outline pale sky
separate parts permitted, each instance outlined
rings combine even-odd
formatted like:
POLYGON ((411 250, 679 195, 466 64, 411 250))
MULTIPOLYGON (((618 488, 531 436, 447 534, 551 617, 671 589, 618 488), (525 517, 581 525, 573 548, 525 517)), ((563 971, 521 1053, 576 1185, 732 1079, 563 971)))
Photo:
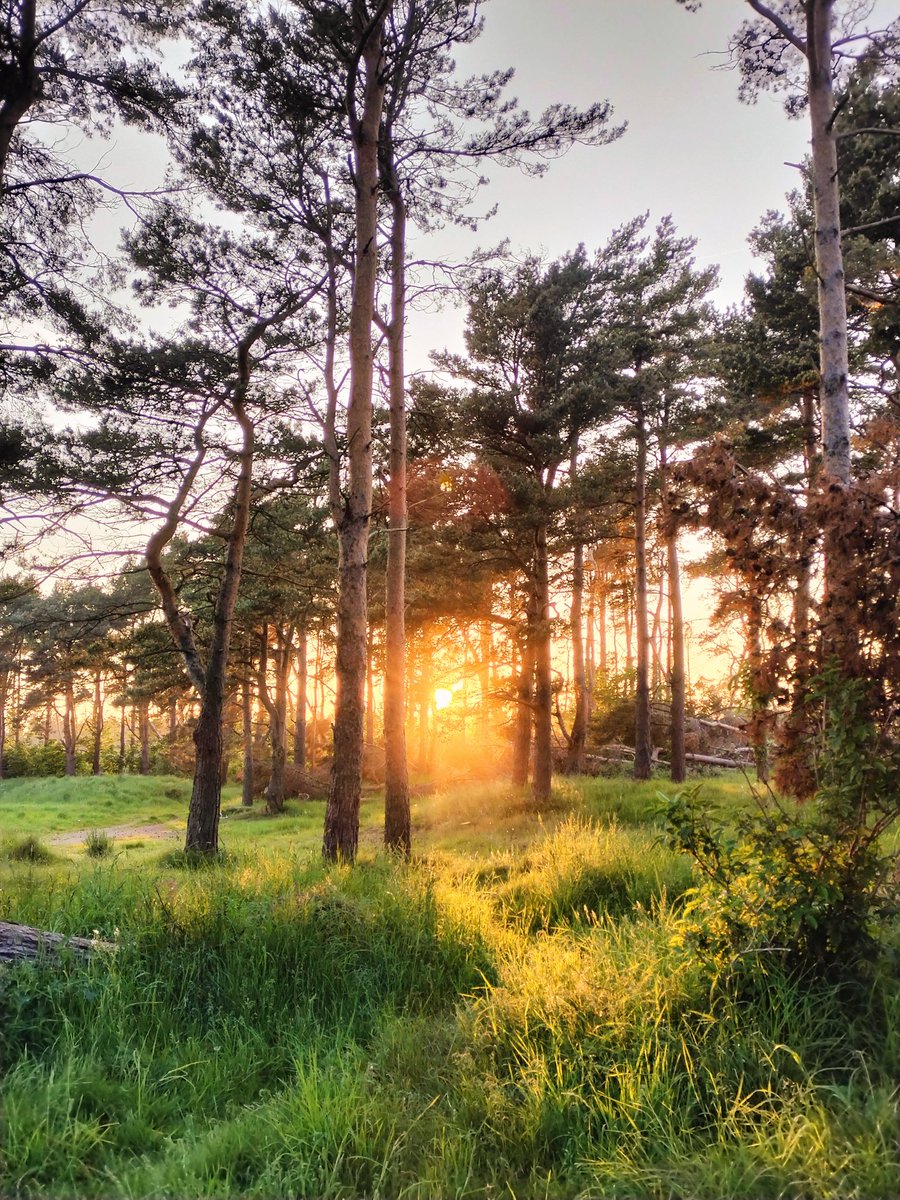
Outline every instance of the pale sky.
MULTIPOLYGON (((754 265, 745 239, 769 208, 783 209, 786 194, 801 182, 796 166, 807 153, 807 120, 788 120, 778 96, 764 96, 752 107, 738 102, 736 73, 727 68, 726 48, 731 34, 751 12, 745 0, 706 0, 699 12, 691 14, 673 0, 485 0, 485 33, 456 55, 462 76, 513 66, 516 74, 509 91, 534 114, 555 101, 584 106, 603 98, 613 102, 615 124, 628 122, 628 130, 616 143, 605 147, 576 147, 537 180, 514 169, 494 168, 477 206, 483 211, 498 203, 499 213, 476 234, 455 230, 410 239, 411 254, 460 261, 477 246, 489 246, 509 238, 513 254, 535 253, 553 259, 583 243, 591 252, 605 240, 614 227, 649 209, 653 222, 671 212, 680 234, 698 238, 697 259, 701 266, 716 262, 722 271, 717 300, 723 305, 740 300, 745 275, 754 265)), ((101 154, 104 174, 123 187, 145 187, 161 181, 166 157, 161 143, 121 128, 112 144, 99 150, 94 142, 83 147, 85 163, 95 167, 101 154)), ((408 361, 410 370, 427 369, 432 349, 461 349, 462 313, 411 314, 408 361)), ((875 0, 873 20, 882 23, 900 16, 900 0, 875 0)), ((120 214, 109 214, 109 225, 121 225, 120 214)))
MULTIPOLYGON (((722 305, 740 300, 744 277, 754 265, 745 239, 767 210, 784 208, 784 197, 801 182, 795 166, 807 153, 808 133, 805 119, 788 120, 778 97, 765 96, 753 107, 738 102, 736 73, 715 67, 728 62, 725 51, 731 34, 751 12, 744 0, 706 0, 699 13, 690 14, 672 0, 490 0, 485 5, 485 30, 480 39, 457 56, 464 74, 514 66, 516 73, 510 90, 533 113, 556 101, 582 105, 608 98, 615 108, 615 123, 628 122, 628 131, 613 145, 598 148, 576 147, 541 179, 526 178, 515 170, 495 170, 483 200, 500 203, 499 213, 478 235, 465 235, 469 244, 492 244, 508 236, 514 251, 557 257, 583 242, 590 251, 600 245, 614 227, 649 209, 653 221, 671 212, 680 234, 698 238, 698 264, 718 263, 722 273, 717 298, 722 305)), ((460 337, 462 316, 414 317, 411 328, 410 364, 415 368, 427 366, 427 343, 443 345, 460 337)), ((900 0, 879 0, 875 12, 881 22, 900 16, 900 0)), ((462 235, 453 231, 436 242, 460 252, 462 235)))

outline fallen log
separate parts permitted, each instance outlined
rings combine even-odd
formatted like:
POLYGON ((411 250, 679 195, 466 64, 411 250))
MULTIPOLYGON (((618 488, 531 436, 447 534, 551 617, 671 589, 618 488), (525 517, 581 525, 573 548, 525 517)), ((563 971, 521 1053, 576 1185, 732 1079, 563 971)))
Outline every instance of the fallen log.
POLYGON ((728 758, 692 753, 686 753, 685 756, 686 761, 704 765, 719 766, 738 769, 753 765, 752 762, 737 760, 733 758, 728 758))
POLYGON ((66 950, 70 951, 77 957, 85 959, 98 950, 114 951, 115 943, 95 938, 72 937, 20 924, 0 921, 0 964, 9 964, 37 959, 46 956, 55 957, 66 950))

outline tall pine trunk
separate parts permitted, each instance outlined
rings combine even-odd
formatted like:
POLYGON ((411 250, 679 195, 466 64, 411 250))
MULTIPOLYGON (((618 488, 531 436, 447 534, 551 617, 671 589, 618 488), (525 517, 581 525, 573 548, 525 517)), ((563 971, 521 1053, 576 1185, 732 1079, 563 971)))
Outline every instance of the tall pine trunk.
POLYGON ((390 436, 388 497, 388 545, 387 549, 384 702, 384 737, 386 762, 384 843, 387 848, 408 855, 411 847, 411 825, 406 737, 406 671, 405 588, 407 530, 407 449, 404 354, 406 289, 405 266, 406 242, 406 211, 391 144, 388 139, 384 153, 386 162, 385 181, 391 205, 391 319, 388 331, 389 413, 390 436))
POLYGON ((297 687, 295 701, 295 717, 293 743, 293 763, 304 769, 306 765, 307 718, 308 690, 308 635, 305 623, 300 626, 298 634, 297 669, 297 687))
POLYGON ((252 719, 253 715, 252 702, 252 691, 250 677, 251 666, 249 642, 248 637, 247 660, 241 684, 242 738, 242 806, 252 808, 254 795, 254 753, 252 719))
POLYGON ((671 728, 670 777, 673 782, 683 782, 686 777, 685 721, 686 717, 686 674, 684 621, 677 537, 677 526, 672 515, 669 499, 666 450, 663 445, 660 452, 661 486, 671 621, 671 671, 669 677, 671 704, 671 728))
POLYGON ((636 673, 635 682, 635 743, 634 778, 638 780, 650 780, 652 767, 651 714, 649 679, 650 637, 649 630, 646 537, 646 483, 648 450, 646 428, 642 406, 637 414, 637 458, 634 501, 636 673))
POLYGON ((92 771, 93 775, 98 776, 102 773, 101 760, 101 741, 104 724, 104 708, 103 703, 101 669, 96 668, 94 678, 93 717, 93 738, 92 771))
POLYGON ((74 685, 71 673, 66 676, 64 688, 63 740, 65 752, 65 772, 67 776, 75 776, 76 770, 77 718, 74 694, 74 685))
POLYGON ((573 578, 570 622, 572 649, 572 668, 575 708, 566 761, 566 770, 571 773, 583 772, 588 719, 588 690, 586 676, 583 623, 584 563, 584 550, 580 541, 576 541, 573 553, 573 578))
POLYGON ((533 702, 535 663, 533 636, 533 598, 529 596, 526 609, 525 636, 520 646, 519 665, 516 681, 516 702, 512 770, 511 777, 514 784, 522 786, 528 783, 531 756, 533 717, 533 702))
POLYGON ((366 3, 354 0, 354 22, 365 39, 361 54, 365 72, 362 113, 350 112, 354 168, 355 208, 355 257, 349 333, 350 390, 347 420, 348 481, 339 524, 339 590, 337 616, 336 681, 333 767, 324 824, 323 855, 327 860, 355 861, 358 843, 364 732, 367 624, 367 553, 372 491, 372 406, 373 360, 372 334, 377 266, 378 141, 385 86, 382 70, 382 34, 387 7, 371 21, 366 3))
POLYGON ((139 772, 143 777, 150 774, 150 734, 149 699, 144 698, 138 701, 137 708, 138 731, 140 756, 139 761, 139 772))
POLYGON ((832 35, 834 0, 806 0, 807 18, 806 45, 813 176, 813 203, 815 219, 815 251, 820 323, 820 375, 824 474, 828 482, 848 486, 850 481, 850 431, 848 343, 845 279, 842 254, 840 219, 840 195, 834 101, 832 35))

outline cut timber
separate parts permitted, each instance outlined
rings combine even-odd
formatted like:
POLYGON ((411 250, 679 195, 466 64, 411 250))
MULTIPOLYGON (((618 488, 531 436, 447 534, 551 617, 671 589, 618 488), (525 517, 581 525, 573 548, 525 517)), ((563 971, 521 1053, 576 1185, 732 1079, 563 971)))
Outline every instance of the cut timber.
POLYGON ((727 758, 693 753, 687 753, 685 757, 687 761, 706 765, 728 767, 737 769, 751 765, 749 761, 742 761, 731 758, 727 758))
POLYGON ((113 951, 116 943, 80 937, 69 937, 59 933, 44 931, 24 925, 0 921, 0 963, 9 964, 57 955, 61 951, 69 950, 79 957, 86 958, 97 949, 113 951))

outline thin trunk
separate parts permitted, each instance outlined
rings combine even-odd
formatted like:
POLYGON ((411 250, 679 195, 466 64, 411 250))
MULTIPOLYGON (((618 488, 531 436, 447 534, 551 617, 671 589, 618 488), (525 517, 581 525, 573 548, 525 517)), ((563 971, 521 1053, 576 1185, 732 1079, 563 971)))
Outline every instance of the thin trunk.
POLYGON ((423 635, 421 662, 420 701, 419 706, 419 765, 421 770, 429 771, 432 765, 431 758, 430 715, 431 711, 431 698, 433 690, 433 656, 431 643, 426 634, 423 635))
POLYGON ((367 608, 366 568, 372 489, 372 405, 373 359, 372 334, 377 266, 378 139, 386 83, 382 73, 382 32, 388 6, 380 10, 373 21, 363 0, 353 0, 353 18, 359 32, 365 35, 360 57, 365 70, 362 114, 357 118, 351 98, 350 122, 353 139, 355 206, 355 251, 349 339, 350 391, 347 419, 348 482, 339 524, 339 589, 337 619, 336 693, 333 766, 323 834, 323 856, 328 860, 355 861, 358 843, 364 728, 367 608))
POLYGON ((17 669, 16 674, 15 724, 14 722, 14 746, 18 749, 21 741, 22 721, 22 671, 17 669))
POLYGON ((122 701, 119 726, 119 774, 124 774, 127 761, 127 747, 126 743, 127 725, 127 704, 126 700, 128 684, 127 669, 122 678, 122 701))
POLYGON ((479 638, 480 636, 479 687, 480 719, 480 735, 483 743, 486 747, 491 729, 491 678, 492 644, 492 631, 490 619, 480 622, 479 638))
POLYGON ((570 619, 575 707, 566 761, 566 770, 570 773, 581 773, 584 768, 584 758, 588 720, 588 690, 586 676, 583 628, 584 561, 582 543, 576 541, 573 554, 573 580, 570 619))
POLYGON ((373 633, 370 627, 367 638, 366 663, 366 694, 365 743, 367 751, 375 748, 375 710, 374 687, 374 656, 373 633))
POLYGON ((3 671, 0 687, 0 780, 4 779, 4 760, 7 726, 7 700, 9 691, 10 671, 3 671))
POLYGON ((760 682, 763 668, 762 607, 760 600, 751 593, 749 597, 748 630, 748 640, 747 644, 751 686, 751 720, 748 732, 755 757, 757 781, 766 784, 769 779, 768 729, 768 706, 761 693, 760 682))
POLYGON ((652 661, 651 695, 654 699, 658 698, 665 670, 663 659, 662 628, 662 613, 665 600, 665 576, 661 569, 657 594, 657 602, 654 610, 650 642, 652 661))
POLYGON ((314 769, 318 761, 318 731, 324 704, 319 704, 320 683, 322 671, 322 641, 321 632, 317 632, 312 697, 312 708, 311 735, 309 739, 308 754, 310 770, 314 769))
POLYGON ((251 669, 249 639, 248 637, 247 654, 247 661, 241 683, 242 739, 242 807, 252 807, 254 788, 254 756, 253 747, 252 692, 250 678, 251 669))
POLYGON ((406 289, 406 209, 389 136, 385 145, 385 183, 391 206, 391 319, 388 331, 389 412, 390 434, 388 496, 388 544, 387 548, 384 700, 384 737, 386 764, 384 845, 390 849, 409 856, 411 845, 411 825, 406 737, 406 668, 405 589, 407 528, 407 449, 404 352, 406 289))
POLYGON ((829 482, 848 486, 850 481, 850 442, 848 342, 845 279, 841 246, 840 201, 833 79, 832 33, 834 0, 806 0, 808 81, 813 177, 813 200, 815 220, 815 250, 820 322, 820 355, 823 456, 824 473, 829 482))
POLYGON ((297 677, 297 687, 295 705, 295 718, 293 744, 293 763, 305 769, 306 761, 308 682, 308 634, 304 623, 298 632, 297 677))
POLYGON ((71 674, 65 679, 64 694, 63 739, 65 751, 65 772, 67 776, 74 776, 76 772, 76 750, 77 730, 76 723, 77 719, 74 695, 74 686, 71 674))
POLYGON ((273 815, 283 811, 285 799, 285 784, 284 780, 287 751, 286 735, 288 683, 293 645, 293 627, 277 628, 274 662, 274 696, 270 691, 268 677, 268 626, 264 625, 260 645, 260 657, 258 675, 258 693, 269 718, 269 731, 271 755, 271 772, 265 793, 267 814, 273 815))
POLYGON ((683 782, 686 777, 685 719, 686 715, 686 675, 684 621, 677 539, 677 526, 672 516, 669 498, 666 450, 664 445, 661 449, 661 488, 663 507, 663 520, 666 545, 668 584, 671 620, 670 644, 672 665, 669 677, 671 700, 671 722, 670 777, 673 782, 683 782))
POLYGON ((593 699, 596 680, 597 667, 596 660, 596 621, 597 617, 596 594, 596 577, 592 571, 588 591, 588 606, 586 626, 585 653, 585 672, 587 696, 587 716, 589 725, 593 712, 593 699))
POLYGON ((647 436, 642 407, 637 418, 637 457, 634 508, 635 570, 635 634, 637 655, 635 685, 635 742, 634 777, 637 781, 650 779, 652 769, 651 714, 649 680, 649 660, 650 642, 648 613, 646 542, 646 504, 647 436))
POLYGON ((140 762, 139 771, 142 776, 150 775, 150 742, 149 699, 143 699, 138 702, 137 709, 139 743, 140 753, 140 762))
POLYGON ((532 634, 533 619, 531 613, 533 600, 529 597, 526 615, 526 630, 524 640, 520 647, 519 664, 516 687, 516 711, 512 769, 512 782, 520 787, 528 783, 531 754, 533 718, 534 658, 532 634))
POLYGON ((95 671, 94 682, 93 713, 93 740, 92 771, 93 775, 98 776, 102 773, 101 760, 101 740, 104 724, 104 716, 103 697, 101 687, 101 672, 99 668, 95 671))

